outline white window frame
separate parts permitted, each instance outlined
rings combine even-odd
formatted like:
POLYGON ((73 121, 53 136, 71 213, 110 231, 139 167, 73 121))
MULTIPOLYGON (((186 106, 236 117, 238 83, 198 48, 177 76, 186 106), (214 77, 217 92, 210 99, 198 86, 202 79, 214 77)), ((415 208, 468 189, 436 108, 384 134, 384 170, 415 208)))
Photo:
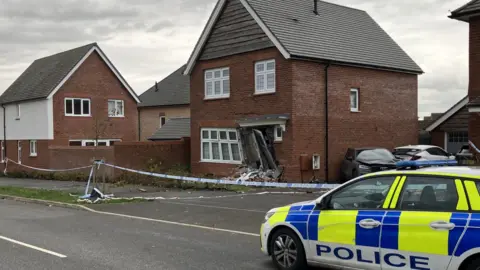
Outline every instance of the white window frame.
POLYGON ((282 126, 280 125, 276 125, 274 129, 274 142, 282 142, 283 140, 283 135, 284 131, 282 126), (278 136, 278 132, 280 129, 281 135, 282 136, 278 136))
POLYGON ((18 159, 18 163, 21 164, 22 154, 22 146, 21 141, 18 141, 17 144, 17 151, 18 159))
POLYGON ((21 109, 20 104, 16 104, 16 118, 14 119, 19 120, 20 120, 21 114, 21 109))
POLYGON ((230 71, 229 67, 225 67, 223 68, 209 69, 204 71, 204 91, 205 99, 209 99, 228 98, 230 97, 231 88, 230 85, 230 71), (215 82, 220 82, 220 94, 215 94, 215 82), (224 93, 224 81, 228 81, 229 89, 228 93, 224 93), (209 95, 207 92, 207 84, 211 82, 212 88, 212 94, 209 95), (220 77, 215 78, 215 72, 220 72, 220 77), (224 76, 224 71, 228 71, 228 76, 224 76), (209 73, 211 73, 211 78, 207 78, 209 73))
POLYGON ((159 125, 160 128, 163 127, 162 123, 162 119, 165 119, 165 124, 167 121, 167 120, 166 116, 160 116, 160 120, 159 125))
POLYGON ((36 157, 37 155, 37 140, 30 140, 29 147, 30 145, 30 156, 32 157, 36 157))
POLYGON ((94 144, 94 146, 98 146, 98 142, 105 142, 106 144, 106 146, 111 146, 110 143, 112 141, 117 142, 121 142, 121 139, 98 139, 97 141, 93 139, 85 139, 81 140, 69 140, 69 142, 81 142, 81 146, 83 147, 87 147, 87 145, 85 144, 93 142, 94 144))
POLYGON ((2 140, 1 143, 1 163, 5 163, 5 141, 2 140))
POLYGON ((202 162, 217 163, 238 164, 242 164, 243 157, 241 145, 239 137, 239 133, 236 129, 228 128, 203 128, 200 130, 201 146, 201 154, 200 152, 202 162), (219 143, 219 154, 220 160, 213 159, 212 143, 219 143), (229 154, 230 160, 224 160, 223 157, 222 148, 222 144, 228 143, 229 149, 229 154), (232 149, 231 144, 238 144, 239 154, 240 160, 234 160, 233 158, 232 149), (203 143, 209 143, 209 158, 205 159, 203 155, 203 143), (230 140, 229 132, 236 132, 236 140, 230 140), (227 139, 220 139, 220 132, 227 132, 227 139), (208 131, 209 136, 208 140, 203 138, 203 131, 208 131), (212 140, 211 136, 211 131, 217 132, 217 138, 212 140))
POLYGON ((255 94, 260 94, 275 93, 276 91, 276 66, 274 58, 273 60, 269 60, 259 61, 255 63, 255 94), (273 88, 268 88, 267 83, 267 78, 269 74, 273 74, 274 76, 274 83, 273 88), (258 76, 263 76, 264 87, 261 90, 258 85, 259 84, 258 80, 258 76), (274 68, 272 69, 274 70, 267 70, 267 65, 271 63, 273 63, 274 68), (258 67, 263 64, 263 71, 258 71, 258 67))
POLYGON ((80 117, 90 117, 91 115, 91 100, 88 98, 65 98, 64 100, 64 104, 65 116, 80 117), (81 114, 75 114, 74 111, 74 101, 76 100, 80 100, 81 102, 81 114), (88 114, 84 114, 83 111, 83 103, 84 101, 88 101, 89 107, 89 112, 88 114), (67 113, 67 100, 70 100, 72 104, 72 113, 67 113))
POLYGON ((350 110, 352 112, 359 112, 359 89, 357 88, 352 88, 351 87, 349 96, 350 110), (355 107, 352 107, 351 100, 351 96, 353 92, 356 96, 356 102, 355 107))
POLYGON ((123 100, 113 99, 109 99, 107 102, 107 109, 110 102, 114 102, 115 111, 117 107, 117 103, 121 103, 122 107, 122 111, 121 114, 111 115, 111 113, 112 112, 108 111, 108 117, 120 117, 120 118, 125 116, 125 111, 124 102, 123 100))

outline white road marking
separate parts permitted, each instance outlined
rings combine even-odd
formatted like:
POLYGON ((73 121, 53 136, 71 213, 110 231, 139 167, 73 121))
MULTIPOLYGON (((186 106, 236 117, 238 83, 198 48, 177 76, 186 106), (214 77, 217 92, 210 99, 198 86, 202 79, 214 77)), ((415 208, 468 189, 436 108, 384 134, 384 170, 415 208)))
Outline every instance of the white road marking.
POLYGON ((199 204, 183 203, 179 202, 163 201, 157 201, 160 203, 171 204, 184 205, 202 207, 209 208, 213 208, 230 210, 239 211, 254 212, 261 213, 265 214, 268 210, 263 211, 259 210, 246 209, 240 208, 235 208, 219 206, 209 205, 199 204))
POLYGON ((61 254, 57 253, 52 251, 35 246, 19 241, 7 237, 1 236, 0 235, 0 239, 13 243, 19 245, 29 248, 45 253, 61 258, 65 258, 68 256, 61 254))
POLYGON ((95 213, 115 216, 128 218, 142 220, 155 222, 174 225, 203 229, 214 231, 218 231, 225 232, 242 235, 258 237, 261 235, 253 233, 252 233, 233 230, 218 228, 199 225, 170 221, 165 220, 148 218, 137 216, 128 215, 109 212, 99 211, 90 208, 85 206, 79 206, 86 210, 95 213))

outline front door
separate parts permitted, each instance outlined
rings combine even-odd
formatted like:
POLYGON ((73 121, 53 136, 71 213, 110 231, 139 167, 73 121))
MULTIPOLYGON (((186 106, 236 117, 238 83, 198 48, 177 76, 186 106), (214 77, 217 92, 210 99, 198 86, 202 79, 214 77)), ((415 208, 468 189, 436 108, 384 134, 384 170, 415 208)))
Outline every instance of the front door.
POLYGON ((380 237, 382 217, 387 213, 383 208, 384 202, 388 196, 390 188, 395 180, 395 176, 383 176, 360 180, 348 185, 332 194, 327 199, 327 208, 311 215, 309 221, 309 230, 310 248, 313 260, 323 264, 360 269, 381 269, 380 254, 380 237))
POLYGON ((468 211, 468 204, 460 181, 452 178, 429 176, 408 176, 401 181, 390 206, 393 210, 388 212, 383 221, 382 229, 381 244, 382 269, 418 269, 422 270, 431 269, 439 270, 447 269, 449 262, 459 240, 466 226, 469 214, 461 211, 468 211))

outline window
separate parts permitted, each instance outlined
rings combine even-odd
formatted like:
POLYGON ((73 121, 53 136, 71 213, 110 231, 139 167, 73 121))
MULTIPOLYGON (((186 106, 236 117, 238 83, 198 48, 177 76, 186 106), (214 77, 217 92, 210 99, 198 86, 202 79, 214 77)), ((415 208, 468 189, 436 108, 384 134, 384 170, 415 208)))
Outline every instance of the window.
POLYGON ((394 175, 389 177, 377 177, 358 181, 341 189, 337 192, 333 193, 329 202, 329 209, 341 210, 340 209, 346 210, 349 209, 375 209, 382 208, 384 199, 385 199, 390 188, 395 179, 394 175))
POLYGON ((164 116, 160 116, 160 127, 164 126, 166 122, 166 117, 164 116))
POLYGON ((74 98, 65 98, 65 115, 68 116, 90 116, 90 99, 74 98))
POLYGON ((115 142, 118 142, 122 140, 118 139, 101 139, 97 140, 97 142, 93 139, 86 139, 84 140, 70 140, 69 142, 69 146, 113 146, 115 142))
POLYGON ((21 141, 18 141, 17 144, 17 149, 18 159, 18 163, 21 164, 22 154, 22 148, 21 141))
POLYGON ((218 69, 205 70, 205 99, 214 98, 226 98, 230 96, 230 85, 229 72, 229 68, 222 68, 218 69))
POLYGON ((111 117, 124 117, 124 101, 122 100, 109 100, 108 103, 108 116, 111 117))
POLYGON ((458 195, 455 183, 453 179, 429 176, 424 177, 414 176, 409 176, 406 181, 401 195, 400 196, 400 201, 399 208, 403 210, 439 211, 455 211, 458 203, 458 195))
POLYGON ((5 161, 5 142, 3 141, 1 141, 1 162, 4 163, 5 161))
POLYGON ((430 148, 426 150, 429 154, 433 155, 442 156, 448 156, 448 154, 446 152, 439 148, 435 147, 434 148, 430 148))
POLYGON ((270 60, 266 61, 263 61, 255 63, 255 93, 257 94, 268 93, 272 93, 276 91, 275 89, 276 81, 275 83, 276 78, 275 73, 275 60, 270 60))
POLYGON ((234 163, 236 164, 241 163, 241 157, 240 148, 237 131, 234 129, 201 129, 201 136, 202 146, 201 144, 202 161, 205 161, 219 163, 234 163))
POLYGON ((281 142, 283 139, 283 130, 282 126, 278 126, 280 125, 276 126, 275 127, 275 136, 274 141, 277 142, 281 142))
POLYGON ((16 120, 19 120, 21 115, 20 104, 16 104, 16 120))
POLYGON ((359 90, 355 88, 352 88, 350 91, 350 110, 353 112, 358 112, 359 110, 359 90))
POLYGON ((468 143, 468 132, 466 131, 459 131, 455 132, 449 132, 448 135, 448 142, 454 143, 452 142, 468 143))
POLYGON ((30 156, 32 157, 36 157, 37 155, 37 141, 35 140, 31 140, 30 143, 30 156))

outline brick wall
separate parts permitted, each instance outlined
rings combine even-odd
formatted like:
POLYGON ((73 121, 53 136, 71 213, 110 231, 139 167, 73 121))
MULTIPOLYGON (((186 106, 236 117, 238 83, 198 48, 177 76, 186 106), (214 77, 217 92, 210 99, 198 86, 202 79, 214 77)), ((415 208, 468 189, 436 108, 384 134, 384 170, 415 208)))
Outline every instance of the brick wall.
MULTIPOLYGON (((191 117, 192 121, 191 132, 191 140, 192 154, 191 159, 192 173, 211 173, 217 175, 228 175, 236 165, 200 162, 200 128, 206 127, 236 128, 236 120, 244 117, 267 114, 276 114, 291 113, 292 104, 291 79, 291 64, 274 48, 207 61, 198 61, 191 75, 191 117), (230 99, 204 100, 204 69, 230 67, 230 99), (254 95, 255 90, 254 79, 254 65, 256 61, 276 59, 276 94, 254 95)), ((289 160, 289 153, 291 149, 292 133, 290 124, 287 124, 284 141, 275 145, 279 160, 281 164, 287 164, 289 160)))
MULTIPOLYGON (((324 97, 325 89, 324 65, 319 63, 294 60, 286 61, 276 49, 269 49, 249 53, 241 54, 208 61, 198 61, 191 75, 192 155, 192 171, 197 173, 230 174, 234 165, 207 163, 200 162, 200 127, 235 127, 235 121, 245 116, 280 113, 292 113, 292 118, 288 122, 282 143, 276 145, 276 149, 279 154, 278 160, 285 166, 285 179, 297 181, 308 180, 314 175, 313 171, 300 172, 300 156, 305 154, 310 157, 314 154, 321 154, 322 169, 314 174, 321 179, 325 179, 325 101, 324 97), (223 67, 230 67, 230 98, 218 100, 204 100, 203 74, 205 69, 223 67), (254 96, 254 61, 276 58, 276 93, 264 96, 254 96)), ((333 65, 329 69, 328 99, 329 107, 329 179, 338 181, 340 164, 348 147, 358 147, 373 146, 391 149, 397 146, 418 143, 417 93, 418 87, 417 75, 333 65), (350 88, 359 88, 360 113, 350 112, 350 88)))
POLYGON ((138 118, 137 103, 96 52, 91 54, 79 68, 53 97, 54 139, 51 145, 67 146, 70 139, 94 139, 98 133, 100 138, 109 139, 121 139, 124 141, 134 141, 138 140, 138 118), (65 109, 64 98, 68 97, 85 98, 91 98, 91 117, 79 117, 65 116, 65 109), (113 118, 108 117, 108 99, 118 99, 124 101, 124 111, 125 117, 113 118))
MULTIPOLYGON (((469 100, 471 101, 479 97, 480 97, 480 77, 477 75, 480 71, 480 17, 470 19, 469 32, 469 85, 468 92, 469 100)), ((469 122, 469 139, 478 147, 480 147, 480 118, 479 113, 470 113, 469 122)))
POLYGON ((160 125, 160 116, 164 116, 168 119, 173 118, 179 118, 190 117, 190 110, 189 105, 180 105, 178 106, 168 106, 146 107, 139 107, 140 127, 140 140, 144 141, 148 140, 155 131, 157 131, 160 125))
POLYGON ((431 132, 431 141, 432 145, 438 146, 442 148, 445 148, 445 132, 441 131, 437 130, 439 131, 435 131, 431 132))
POLYGON ((177 141, 153 142, 124 142, 115 144, 114 149, 115 161, 115 165, 140 170, 149 170, 148 165, 157 165, 160 170, 165 170, 177 165, 188 166, 190 161, 190 139, 185 138, 177 141))

